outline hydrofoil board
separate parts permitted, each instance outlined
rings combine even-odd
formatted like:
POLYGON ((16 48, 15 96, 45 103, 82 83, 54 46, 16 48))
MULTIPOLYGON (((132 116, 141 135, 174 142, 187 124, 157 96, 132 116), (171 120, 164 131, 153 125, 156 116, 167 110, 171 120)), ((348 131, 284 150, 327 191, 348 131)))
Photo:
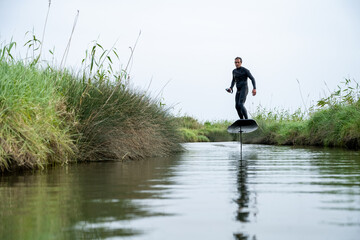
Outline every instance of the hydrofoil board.
POLYGON ((258 127, 258 126, 255 120, 251 119, 240 119, 236 121, 226 129, 230 133, 247 133, 255 131, 258 127))

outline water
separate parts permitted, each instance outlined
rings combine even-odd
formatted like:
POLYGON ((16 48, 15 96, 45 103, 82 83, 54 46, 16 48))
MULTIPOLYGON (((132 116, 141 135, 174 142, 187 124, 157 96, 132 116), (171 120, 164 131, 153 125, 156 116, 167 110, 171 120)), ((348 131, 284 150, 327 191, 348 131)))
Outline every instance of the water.
POLYGON ((169 239, 247 239, 251 240, 284 239, 360 239, 360 152, 349 151, 255 145, 243 145, 243 161, 239 160, 239 144, 231 143, 193 143, 184 145, 187 151, 175 157, 126 162, 104 162, 63 166, 40 172, 0 176, 0 239, 152 239, 156 240, 169 239))

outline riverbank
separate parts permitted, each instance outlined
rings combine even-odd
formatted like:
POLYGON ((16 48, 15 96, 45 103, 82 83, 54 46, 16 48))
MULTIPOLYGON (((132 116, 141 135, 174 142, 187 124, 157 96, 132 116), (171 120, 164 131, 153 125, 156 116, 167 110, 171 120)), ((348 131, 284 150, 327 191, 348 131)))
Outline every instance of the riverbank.
POLYGON ((213 122, 207 121, 203 123, 200 122, 196 119, 192 117, 188 116, 176 117, 176 122, 179 128, 181 135, 182 142, 211 142, 234 141, 236 138, 236 136, 228 133, 226 130, 231 123, 232 122, 224 120, 222 121, 217 121, 213 122))
POLYGON ((116 52, 106 50, 96 42, 83 62, 86 64, 80 72, 72 73, 66 69, 57 69, 48 64, 40 64, 40 55, 34 54, 35 58, 15 60, 14 55, 16 43, 11 42, 0 49, 0 171, 5 171, 21 168, 43 168, 49 165, 80 161, 124 160, 168 155, 181 149, 180 141, 177 127, 174 123, 173 118, 159 100, 150 98, 146 93, 138 91, 129 87, 126 69, 118 71, 113 70, 110 52, 117 56, 116 52))
MULTIPOLYGON (((306 112, 299 110, 294 113, 286 111, 270 111, 259 108, 255 114, 251 114, 258 123, 259 129, 252 133, 244 134, 243 141, 247 143, 286 145, 294 145, 303 146, 307 145, 331 147, 340 147, 350 149, 360 149, 360 102, 359 98, 360 94, 359 84, 346 79, 341 86, 327 97, 320 99, 315 106, 309 108, 306 112)), ((211 141, 223 141, 223 139, 236 140, 236 136, 227 133, 226 129, 230 125, 230 121, 223 121, 215 123, 208 122, 202 123, 191 117, 180 118, 182 136, 182 140, 188 142, 198 141, 204 139, 210 141, 209 137, 211 132, 216 129, 217 134, 212 136, 211 141), (222 136, 217 139, 216 136, 222 136)))

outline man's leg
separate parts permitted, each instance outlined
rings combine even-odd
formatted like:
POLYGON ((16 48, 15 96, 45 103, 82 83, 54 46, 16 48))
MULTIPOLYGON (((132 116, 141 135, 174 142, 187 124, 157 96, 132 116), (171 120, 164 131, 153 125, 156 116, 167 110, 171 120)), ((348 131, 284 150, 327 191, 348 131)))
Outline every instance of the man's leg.
POLYGON ((238 91, 237 92, 237 97, 236 108, 238 112, 239 117, 242 119, 248 119, 248 116, 247 111, 244 105, 245 103, 248 92, 248 87, 246 86, 244 87, 243 87, 238 91), (241 117, 242 116, 244 117, 241 117))
POLYGON ((240 91, 238 91, 236 92, 235 103, 235 107, 237 111, 238 115, 240 119, 243 119, 244 117, 242 113, 241 105, 240 100, 240 91))

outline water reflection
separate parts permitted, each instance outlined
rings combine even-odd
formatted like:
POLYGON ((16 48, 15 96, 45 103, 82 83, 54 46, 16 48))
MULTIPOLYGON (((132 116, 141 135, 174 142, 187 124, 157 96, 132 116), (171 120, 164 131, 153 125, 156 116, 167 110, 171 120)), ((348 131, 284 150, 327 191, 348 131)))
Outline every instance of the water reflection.
MULTIPOLYGON (((237 188, 238 196, 235 200, 236 204, 237 204, 238 208, 236 212, 236 220, 243 224, 251 222, 256 222, 257 206, 257 200, 256 191, 250 191, 249 187, 248 178, 249 165, 254 165, 255 163, 249 159, 256 159, 257 157, 256 152, 243 152, 243 156, 238 157, 233 154, 232 157, 238 161, 236 161, 237 169, 237 188)), ((237 240, 256 240, 256 235, 252 236, 246 233, 242 233, 236 232, 233 237, 237 240)), ((249 151, 249 148, 246 149, 249 151)))
POLYGON ((176 163, 177 158, 168 159, 160 158, 150 160, 123 163, 115 162, 83 164, 59 167, 34 174, 30 173, 2 176, 0 180, 0 239, 92 239, 139 235, 143 233, 142 229, 129 228, 126 223, 135 219, 153 216, 160 216, 169 215, 170 213, 157 212, 153 209, 134 200, 163 198, 166 191, 166 185, 172 184, 167 179, 172 176, 168 169, 176 163), (161 188, 156 186, 161 184, 161 188))
POLYGON ((334 149, 302 148, 266 146, 254 146, 247 147, 248 152, 257 152, 256 156, 249 155, 239 162, 237 176, 237 190, 238 194, 236 201, 238 208, 236 212, 236 220, 240 222, 243 230, 234 232, 234 239, 293 239, 312 238, 317 235, 317 239, 356 239, 360 232, 360 156, 358 152, 334 149), (280 229, 293 229, 290 231, 284 231, 280 229))
POLYGON ((237 179, 238 186, 239 198, 235 200, 238 205, 238 209, 236 219, 241 222, 249 222, 249 216, 250 212, 249 205, 249 198, 250 192, 248 191, 247 184, 246 179, 247 181, 247 165, 246 160, 241 160, 240 159, 239 164, 237 179))
POLYGON ((188 151, 174 158, 161 158, 121 163, 115 162, 106 162, 63 166, 40 172, 20 173, 0 177, 0 239, 135 239, 139 240, 186 239, 234 239, 238 240, 277 239, 357 239, 360 234, 360 157, 359 152, 320 149, 251 145, 243 145, 243 161, 240 160, 238 143, 197 143, 184 145, 188 151))

